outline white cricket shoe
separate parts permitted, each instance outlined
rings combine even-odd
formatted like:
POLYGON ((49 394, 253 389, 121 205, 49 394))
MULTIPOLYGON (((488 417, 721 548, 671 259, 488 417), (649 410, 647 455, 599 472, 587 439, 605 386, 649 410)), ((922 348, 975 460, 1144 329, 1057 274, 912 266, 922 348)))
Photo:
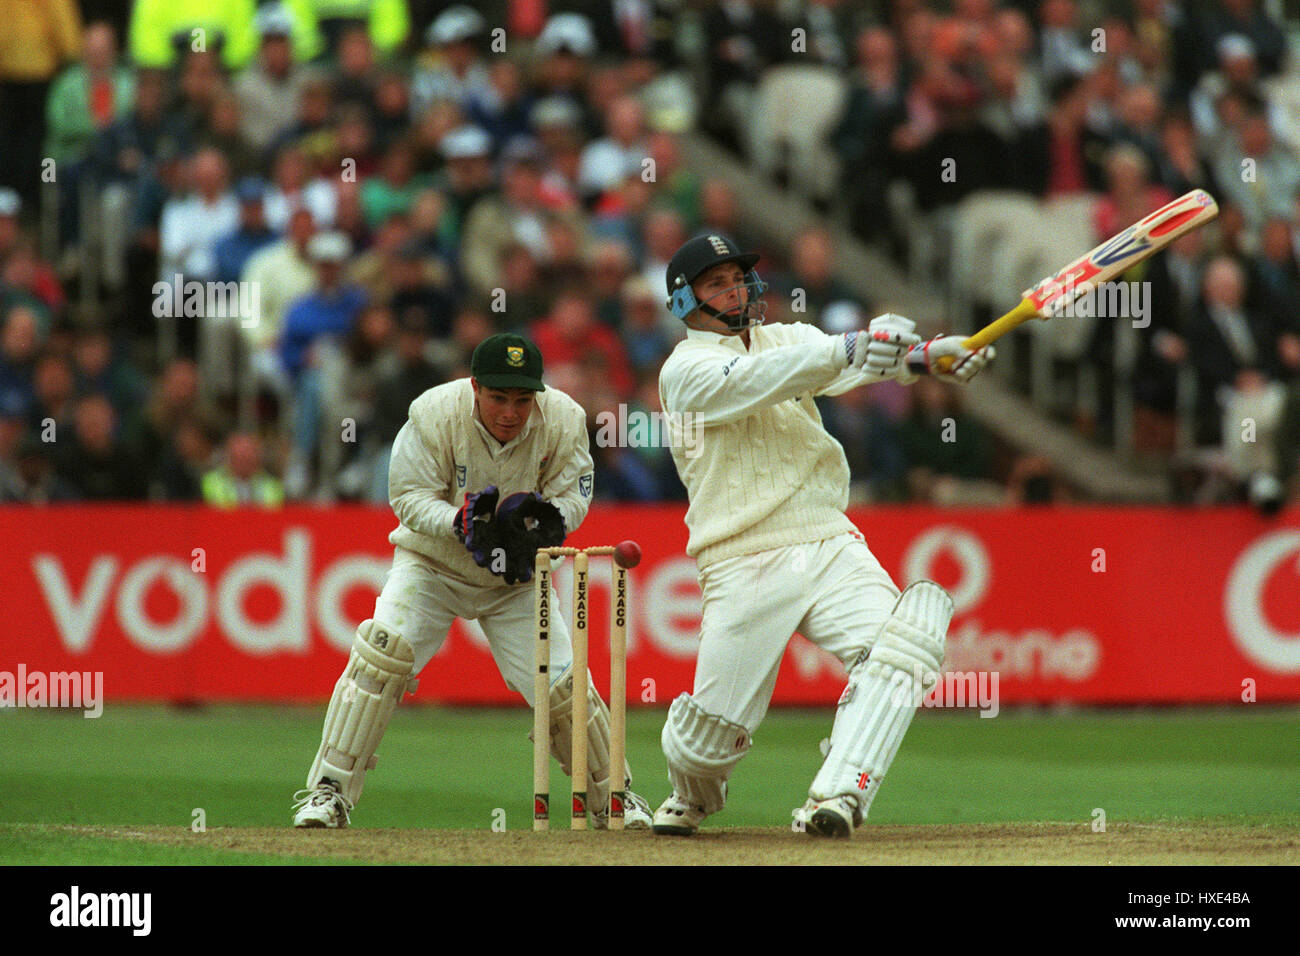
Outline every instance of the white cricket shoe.
POLYGON ((840 839, 850 839, 857 826, 861 824, 863 818, 856 799, 851 796, 842 796, 820 801, 809 798, 803 806, 794 812, 795 821, 802 824, 801 829, 812 835, 840 839))
POLYGON ((693 835, 698 829, 700 824, 708 815, 701 806, 689 804, 674 792, 654 813, 652 828, 655 834, 685 836, 693 835))
POLYGON ((299 791, 294 795, 295 805, 294 827, 299 828, 347 828, 349 821, 349 815, 354 806, 341 793, 334 780, 324 779, 314 789, 299 791))
MULTIPOLYGON (((623 827, 627 830, 649 830, 652 823, 652 812, 648 803, 644 798, 632 791, 626 790, 624 794, 624 804, 623 827)), ((608 829, 609 814, 605 807, 598 810, 592 810, 592 829, 603 830, 608 829)))

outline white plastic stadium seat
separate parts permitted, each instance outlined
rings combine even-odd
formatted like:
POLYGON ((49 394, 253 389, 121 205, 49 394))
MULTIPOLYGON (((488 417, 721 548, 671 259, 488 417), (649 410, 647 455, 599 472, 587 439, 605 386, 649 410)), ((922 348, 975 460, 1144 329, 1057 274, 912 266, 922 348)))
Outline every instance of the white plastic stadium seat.
POLYGON ((765 73, 759 83, 750 122, 749 151, 752 164, 768 176, 778 169, 783 157, 783 145, 789 148, 791 184, 801 195, 831 199, 839 181, 838 158, 826 139, 841 116, 848 85, 840 73, 822 66, 776 66, 765 73))

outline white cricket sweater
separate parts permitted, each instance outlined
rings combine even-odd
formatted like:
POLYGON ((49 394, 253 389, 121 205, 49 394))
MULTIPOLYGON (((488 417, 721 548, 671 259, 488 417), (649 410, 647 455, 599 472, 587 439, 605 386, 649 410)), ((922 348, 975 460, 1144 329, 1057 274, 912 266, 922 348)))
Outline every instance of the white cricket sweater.
POLYGON ((409 419, 395 438, 390 466, 389 499, 400 524, 389 536, 389 542, 426 556, 440 572, 463 582, 485 586, 506 586, 501 578, 477 566, 454 532, 453 522, 467 495, 495 484, 503 500, 512 493, 535 491, 561 511, 568 535, 577 529, 586 516, 591 500, 593 472, 584 410, 569 396, 551 387, 536 394, 536 405, 520 434, 504 445, 491 436, 475 411, 471 379, 464 378, 429 389, 410 404, 409 419))
POLYGON ((842 447, 823 427, 813 396, 838 394, 874 380, 847 366, 843 336, 830 336, 806 323, 766 325, 751 329, 748 350, 739 337, 691 329, 665 362, 660 375, 660 400, 674 434, 672 456, 689 496, 687 552, 701 569, 717 560, 790 545, 813 542, 855 530, 845 513, 848 503, 850 470, 842 447))

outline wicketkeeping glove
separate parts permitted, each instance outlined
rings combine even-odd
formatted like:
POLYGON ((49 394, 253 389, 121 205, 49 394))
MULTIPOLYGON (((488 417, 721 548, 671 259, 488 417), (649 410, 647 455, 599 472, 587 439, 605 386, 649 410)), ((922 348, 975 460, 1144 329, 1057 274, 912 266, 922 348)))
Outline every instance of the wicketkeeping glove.
POLYGON ((867 331, 850 332, 843 335, 846 367, 857 368, 877 380, 892 379, 897 375, 910 348, 920 343, 920 337, 914 333, 915 323, 903 317, 892 313, 887 313, 872 320, 867 331))
POLYGON ((454 518, 454 530, 457 537, 465 546, 478 566, 488 568, 492 562, 494 550, 501 547, 499 524, 494 519, 500 492, 495 486, 489 486, 482 491, 466 495, 464 504, 454 518))
POLYGON ((536 553, 539 548, 558 546, 563 543, 566 533, 563 517, 558 509, 535 492, 520 492, 509 496, 501 502, 495 519, 500 530, 500 543, 505 552, 506 569, 503 576, 507 584, 527 582, 532 578, 536 553))
POLYGON ((910 349, 905 362, 905 372, 899 375, 899 382, 910 383, 923 373, 964 384, 968 382, 986 366, 995 356, 995 349, 992 345, 973 351, 965 348, 962 344, 966 336, 956 335, 935 337, 910 349), (945 371, 938 360, 944 357, 952 358, 952 363, 945 371))

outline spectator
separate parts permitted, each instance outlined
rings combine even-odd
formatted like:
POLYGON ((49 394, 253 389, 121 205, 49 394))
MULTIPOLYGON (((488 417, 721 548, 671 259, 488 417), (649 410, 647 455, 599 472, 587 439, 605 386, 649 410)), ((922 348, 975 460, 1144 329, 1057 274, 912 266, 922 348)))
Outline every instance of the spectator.
POLYGON ((1224 143, 1213 158, 1213 168, 1220 203, 1228 201, 1240 209, 1251 232, 1256 234, 1268 218, 1287 217, 1292 210, 1292 199, 1300 188, 1300 162, 1285 148, 1275 143, 1266 116, 1258 110, 1251 110, 1245 116, 1233 141, 1224 143))
POLYGON ((227 440, 224 465, 205 473, 201 482, 203 501, 210 506, 223 509, 252 506, 270 509, 279 508, 284 502, 284 489, 280 482, 266 471, 261 463, 262 453, 260 440, 252 433, 235 433, 227 440))
POLYGON ((336 219, 338 199, 332 182, 322 176, 312 176, 312 168, 304 151, 296 145, 286 145, 277 152, 271 185, 264 199, 265 222, 275 232, 280 233, 286 230, 291 213, 300 208, 309 210, 317 227, 324 229, 333 227, 336 219))
POLYGON ((1222 414, 1231 405, 1235 391, 1257 392, 1271 379, 1276 367, 1276 330, 1265 312, 1247 307, 1246 280, 1241 266, 1234 260, 1221 256, 1209 263, 1204 275, 1201 298, 1188 331, 1190 358, 1197 375, 1197 415, 1196 440, 1198 445, 1217 445, 1224 436, 1222 430, 1222 414))
POLYGON ((1174 195, 1182 195, 1195 188, 1209 188, 1211 184, 1210 176, 1200 152, 1195 132, 1190 121, 1185 114, 1174 113, 1164 119, 1161 128, 1160 150, 1157 157, 1156 175, 1160 182, 1174 195))
POLYGON ((1175 450, 1177 424, 1176 419, 1179 369, 1187 363, 1189 351, 1186 337, 1199 296, 1203 263, 1203 232, 1193 231, 1175 241, 1165 253, 1151 259, 1145 279, 1149 284, 1150 326, 1142 332, 1132 376, 1133 395, 1136 406, 1134 416, 1134 446, 1136 450, 1169 454, 1175 450))
MULTIPOLYGON (((24 434, 18 440, 10 464, 0 459, 0 502, 39 505, 73 501, 78 497, 76 491, 55 471, 52 456, 52 445, 42 442, 36 435, 24 434)), ((0 433, 6 427, 0 419, 0 433)))
POLYGON ((161 281, 171 283, 176 274, 203 282, 216 276, 215 248, 217 241, 235 230, 239 223, 239 203, 228 188, 228 173, 225 158, 216 149, 206 148, 197 152, 188 162, 187 195, 168 200, 163 208, 159 236, 161 252, 159 274, 161 281))
POLYGON ((540 264, 549 263, 550 251, 547 241, 547 216, 542 208, 540 193, 542 159, 535 142, 518 140, 507 147, 503 159, 502 190, 499 196, 488 196, 477 203, 466 221, 461 250, 461 268, 472 290, 488 296, 499 284, 498 265, 507 246, 516 243, 522 244, 540 264))
POLYGON ((454 246, 458 246, 468 217, 477 202, 495 191, 495 183, 491 163, 491 141, 487 133, 477 126, 465 125, 452 130, 442 138, 441 149, 445 162, 445 174, 434 179, 434 185, 447 196, 449 204, 447 216, 447 241, 454 246))
POLYGON ((587 136, 600 135, 600 124, 587 99, 586 90, 591 59, 596 54, 596 45, 589 21, 584 15, 572 13, 558 13, 548 19, 534 46, 536 84, 533 91, 538 98, 553 96, 568 99, 583 115, 582 129, 587 136))
MULTIPOLYGON (((895 37, 888 29, 875 27, 862 31, 855 44, 856 67, 840 119, 830 138, 838 156, 845 203, 855 232, 869 239, 876 237, 887 223, 886 193, 889 181, 896 173, 890 158, 889 143, 895 129, 907 121, 906 79, 901 69, 895 37)), ((735 234, 722 223, 713 228, 722 228, 729 234, 735 234)))
POLYGON ((188 152, 190 148, 189 134, 183 123, 166 112, 168 78, 164 72, 153 70, 138 70, 135 75, 133 109, 117 119, 95 139, 92 149, 92 159, 97 176, 103 181, 133 185, 141 177, 151 174, 162 153, 177 154, 188 152))
POLYGON ((431 185, 429 177, 416 172, 415 151, 410 141, 398 140, 389 145, 381 160, 379 174, 366 179, 361 186, 361 201, 366 223, 370 229, 376 228, 390 215, 396 212, 408 213, 416 195, 431 185))
POLYGON ((912 412, 900 425, 899 435, 907 460, 907 481, 913 499, 922 502, 951 503, 967 494, 978 492, 978 487, 965 484, 990 480, 989 437, 978 421, 961 411, 959 392, 936 379, 922 377, 911 387, 912 412))
POLYGON ((41 436, 43 440, 58 440, 72 431, 74 406, 76 394, 75 380, 72 364, 66 356, 52 350, 48 350, 36 360, 32 380, 34 400, 29 412, 28 426, 30 431, 41 436))
POLYGON ((437 100, 455 101, 467 114, 477 104, 487 104, 493 96, 488 71, 480 51, 481 39, 486 27, 483 17, 472 7, 462 4, 454 4, 441 12, 429 27, 424 42, 433 64, 417 69, 412 78, 411 93, 412 115, 418 118, 437 100))
POLYGON ((580 194, 584 200, 591 201, 606 191, 620 184, 627 176, 640 175, 648 152, 643 112, 640 103, 632 95, 619 96, 612 102, 606 117, 606 135, 590 143, 583 152, 578 182, 580 194))
POLYGON ((1044 79, 1049 85, 1065 78, 1076 77, 1088 72, 1093 66, 1091 55, 1080 40, 1077 18, 1077 9, 1073 0, 1043 0, 1039 8, 1040 30, 1040 55, 1044 79))
POLYGON ((297 104, 309 75, 308 69, 294 63, 298 49, 294 36, 294 20, 281 6, 273 5, 259 9, 256 20, 260 43, 257 60, 235 78, 233 87, 240 104, 241 131, 246 141, 255 149, 265 150, 276 137, 284 131, 290 116, 297 104))
POLYGON ((289 306, 312 290, 316 282, 316 272, 307 256, 308 244, 316 232, 312 214, 307 208, 299 208, 290 215, 285 237, 253 254, 246 263, 242 277, 259 295, 258 324, 244 330, 254 354, 252 360, 261 378, 275 379, 280 365, 275 355, 289 306))
POLYGON ((213 469, 216 444, 213 429, 198 416, 185 416, 177 423, 172 439, 154 468, 150 483, 150 498, 170 502, 199 502, 203 500, 202 478, 213 469))
MULTIPOLYGON (((644 220, 642 266, 641 275, 651 287, 664 289, 667 299, 667 268, 674 251, 687 241, 685 226, 679 214, 672 210, 658 209, 648 215, 644 220)), ((674 319, 668 326, 672 329, 681 324, 674 319)))
POLYGON ((218 241, 215 248, 217 280, 222 282, 239 281, 249 261, 257 252, 276 241, 276 233, 269 228, 265 220, 264 201, 266 184, 256 177, 246 177, 236 185, 235 196, 239 203, 239 224, 236 230, 218 241))
POLYGON ((42 340, 39 323, 35 314, 30 308, 21 305, 10 307, 4 317, 3 327, 0 331, 0 414, 26 417, 35 402, 33 375, 42 340))
POLYGON ((78 394, 98 393, 104 395, 113 407, 118 422, 126 423, 139 414, 147 401, 149 389, 147 378, 116 348, 106 325, 95 322, 83 325, 74 335, 72 357, 75 375, 75 389, 78 394))
POLYGON ((351 244, 345 236, 335 231, 314 235, 307 244, 306 252, 317 273, 314 289, 295 301, 288 309, 280 348, 283 367, 295 383, 310 364, 310 348, 324 336, 344 336, 350 332, 364 303, 364 293, 357 287, 343 281, 343 266, 351 254, 351 244))
MULTIPOLYGON (((66 302, 65 294, 53 269, 39 258, 33 240, 18 232, 0 262, 0 310, 16 304, 24 304, 36 310, 44 331, 48 331, 52 320, 62 315, 66 302)), ((4 197, 0 195, 0 221, 4 220, 3 209, 4 197)))
POLYGON ((499 149, 515 137, 526 136, 533 132, 531 120, 536 98, 528 88, 520 66, 512 60, 496 58, 488 70, 489 88, 483 96, 472 97, 467 104, 458 103, 467 119, 483 127, 492 138, 495 149, 499 149))
POLYGON ((46 111, 51 82, 64 64, 75 60, 82 50, 81 21, 77 6, 72 0, 46 0, 40 3, 7 4, 3 41, 0 45, 0 130, 0 186, 11 186, 30 203, 38 196, 43 143, 46 137, 46 111))
POLYGON ((602 323, 617 330, 621 325, 623 313, 623 288, 635 265, 633 258, 626 245, 618 241, 605 239, 594 242, 588 246, 584 256, 584 270, 597 316, 602 323))
POLYGON ((447 381, 447 376, 427 356, 428 339, 426 318, 419 311, 399 314, 396 339, 396 364, 380 375, 376 390, 374 421, 374 435, 377 445, 374 474, 369 501, 378 504, 388 503, 388 470, 392 444, 398 432, 407 420, 409 405, 425 391, 447 381))
POLYGON ((337 106, 354 105, 370 111, 373 107, 376 85, 375 51, 367 32, 362 26, 350 25, 343 30, 338 43, 336 70, 331 73, 333 100, 337 106))
POLYGON ((822 311, 832 302, 855 299, 855 293, 834 275, 835 255, 834 239, 824 226, 816 225, 804 228, 794 240, 792 252, 793 259, 790 273, 782 277, 780 299, 790 299, 796 319, 822 328, 822 311))
POLYGON ((303 82, 299 92, 295 117, 268 145, 266 152, 277 155, 286 147, 292 146, 300 149, 308 164, 307 176, 329 156, 334 146, 335 136, 332 124, 334 107, 331 86, 324 77, 314 74, 303 82))
POLYGON ((55 470, 78 500, 89 501, 142 500, 146 492, 143 467, 125 444, 115 437, 116 420, 111 403, 102 395, 93 393, 77 400, 73 408, 71 436, 60 437, 55 455, 55 470))
POLYGON ((718 109, 706 110, 702 114, 706 130, 734 149, 738 149, 751 121, 756 87, 766 67, 781 57, 780 40, 785 34, 768 4, 750 0, 709 5, 704 14, 704 30, 707 46, 705 61, 708 67, 707 84, 709 99, 718 104, 718 109))
POLYGON ((430 334, 436 338, 445 338, 450 332, 456 303, 448 273, 437 261, 427 256, 418 240, 408 240, 395 249, 387 264, 387 277, 392 290, 391 304, 395 312, 403 314, 412 309, 419 309, 428 319, 430 334))
POLYGON ((70 164, 82 160, 95 136, 129 111, 134 98, 134 81, 131 71, 118 62, 116 37, 111 26, 103 22, 90 24, 83 37, 82 62, 72 65, 62 73, 51 89, 46 109, 49 130, 45 148, 46 154, 60 164, 70 164))
POLYGON ((550 314, 530 327, 530 337, 537 345, 548 364, 569 364, 587 358, 600 365, 603 382, 622 400, 630 396, 635 385, 624 349, 615 332, 596 321, 593 308, 581 288, 571 287, 557 296, 550 314))
POLYGON ((663 362, 672 351, 678 341, 666 330, 663 318, 665 299, 640 276, 634 276, 627 279, 621 288, 620 303, 622 320, 617 324, 630 363, 638 375, 657 373, 663 362))
POLYGON ((153 383, 150 396, 141 414, 124 421, 123 440, 131 448, 133 456, 140 462, 157 462, 173 443, 175 432, 181 421, 189 417, 197 416, 206 421, 218 422, 219 418, 215 411, 202 401, 199 394, 199 378, 196 364, 191 359, 175 359, 166 365, 153 383))

